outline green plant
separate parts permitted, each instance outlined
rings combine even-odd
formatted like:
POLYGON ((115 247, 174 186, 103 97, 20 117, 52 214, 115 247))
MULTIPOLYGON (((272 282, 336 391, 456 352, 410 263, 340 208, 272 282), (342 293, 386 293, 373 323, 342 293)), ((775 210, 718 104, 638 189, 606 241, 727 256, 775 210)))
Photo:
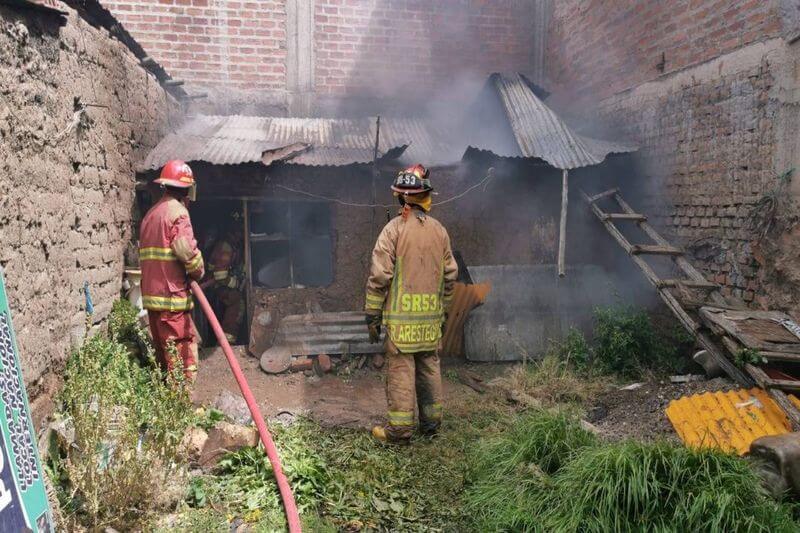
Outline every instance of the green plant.
POLYGON ((75 442, 53 458, 53 468, 61 485, 61 494, 67 495, 66 508, 73 510, 73 520, 92 528, 113 527, 130 527, 143 521, 158 507, 159 496, 166 482, 179 478, 181 458, 178 449, 186 427, 192 422, 193 414, 187 391, 177 378, 166 379, 155 366, 143 366, 131 357, 128 348, 119 341, 130 319, 126 306, 115 306, 111 314, 109 336, 98 335, 89 339, 69 359, 66 367, 64 388, 59 398, 62 416, 71 421, 75 431, 75 442))
POLYGON ((747 463, 735 456, 708 449, 694 450, 665 443, 646 444, 634 442, 624 442, 582 450, 554 476, 552 488, 540 502, 541 524, 545 530, 601 532, 608 531, 707 531, 712 532, 745 531, 782 532, 797 531, 798 524, 794 522, 788 508, 771 501, 747 463))
POLYGON ((196 421, 195 425, 207 431, 214 427, 219 422, 225 420, 225 415, 217 409, 212 408, 202 410, 202 413, 196 421))
POLYGON ((481 441, 472 454, 468 488, 465 497, 465 506, 479 531, 512 531, 533 530, 540 519, 537 515, 538 503, 551 488, 551 476, 583 449, 597 446, 597 439, 594 435, 582 429, 574 418, 565 412, 537 410, 523 415, 503 434, 481 441))
POLYGON ((566 362, 571 365, 580 372, 586 371, 592 362, 593 352, 588 342, 582 332, 576 328, 571 327, 566 335, 563 339, 551 342, 548 350, 548 354, 566 362))
POLYGON ((657 330, 646 312, 632 308, 597 308, 595 312, 595 367, 599 372, 616 374, 626 378, 636 378, 646 369, 673 371, 680 366, 681 361, 679 347, 686 337, 676 335, 675 330, 668 333, 657 330))
POLYGON ((765 364, 768 362, 767 358, 761 355, 759 351, 751 348, 743 348, 734 354, 734 363, 739 367, 743 367, 747 364, 751 364, 756 365, 765 364))

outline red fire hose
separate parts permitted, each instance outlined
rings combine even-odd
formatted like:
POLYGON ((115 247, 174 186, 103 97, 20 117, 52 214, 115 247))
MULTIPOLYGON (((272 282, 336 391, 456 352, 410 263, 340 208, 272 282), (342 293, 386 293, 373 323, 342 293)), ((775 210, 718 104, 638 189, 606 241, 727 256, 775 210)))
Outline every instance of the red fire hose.
POLYGON ((212 309, 200 286, 195 281, 191 281, 190 286, 192 292, 199 303, 210 324, 219 343, 223 350, 242 394, 246 402, 259 433, 260 439, 264 446, 269 460, 271 464, 284 506, 290 533, 301 533, 300 519, 292 491, 287 479, 282 469, 278 453, 256 401, 243 374, 236 358, 212 309))

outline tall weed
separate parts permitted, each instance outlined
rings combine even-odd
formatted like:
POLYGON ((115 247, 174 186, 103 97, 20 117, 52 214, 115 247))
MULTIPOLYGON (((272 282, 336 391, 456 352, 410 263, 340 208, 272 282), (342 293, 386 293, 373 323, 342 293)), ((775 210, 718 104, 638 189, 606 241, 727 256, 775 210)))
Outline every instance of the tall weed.
POLYGON ((113 527, 129 529, 144 520, 157 506, 165 485, 179 474, 181 460, 178 451, 185 429, 192 422, 193 412, 186 388, 178 374, 166 378, 154 364, 143 366, 131 356, 130 349, 119 341, 124 334, 134 332, 138 326, 132 322, 125 306, 115 305, 108 335, 99 334, 87 340, 67 361, 64 388, 59 398, 62 416, 74 426, 75 438, 53 465, 63 486, 62 494, 68 494, 67 508, 72 509, 75 522, 92 528, 113 527))
POLYGON ((599 308, 595 310, 594 351, 594 364, 595 370, 602 373, 615 374, 627 378, 636 378, 646 370, 665 371, 675 371, 681 367, 681 346, 691 340, 681 330, 661 331, 655 327, 650 317, 645 311, 627 307, 620 308, 599 308))

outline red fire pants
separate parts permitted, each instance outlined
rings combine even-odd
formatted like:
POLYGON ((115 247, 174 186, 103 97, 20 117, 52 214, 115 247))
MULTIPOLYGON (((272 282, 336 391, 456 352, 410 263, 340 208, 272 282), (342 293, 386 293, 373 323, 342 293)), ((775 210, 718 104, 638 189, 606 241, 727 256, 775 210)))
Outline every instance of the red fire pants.
POLYGON ((187 311, 177 312, 148 310, 148 316, 157 360, 164 370, 172 371, 174 367, 174 360, 169 354, 167 348, 169 342, 173 343, 182 362, 185 376, 190 383, 194 381, 197 371, 198 351, 196 330, 191 317, 191 313, 187 311))

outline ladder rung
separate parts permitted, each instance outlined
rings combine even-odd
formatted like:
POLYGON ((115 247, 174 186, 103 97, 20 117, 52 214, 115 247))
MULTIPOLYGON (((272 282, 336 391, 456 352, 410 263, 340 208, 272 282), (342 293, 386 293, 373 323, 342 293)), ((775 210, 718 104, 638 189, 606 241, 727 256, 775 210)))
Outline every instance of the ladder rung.
POLYGON ((631 249, 631 253, 637 255, 641 254, 660 255, 683 255, 682 251, 676 248, 670 246, 654 245, 640 245, 632 245, 631 249))
POLYGON ((596 195, 589 197, 588 200, 589 202, 593 203, 599 200, 613 195, 619 192, 618 188, 614 188, 600 193, 596 195))
POLYGON ((642 221, 646 221, 647 217, 644 215, 635 213, 607 213, 603 215, 603 220, 621 220, 642 221))
POLYGON ((658 281, 658 288, 672 288, 680 286, 684 286, 688 288, 703 289, 712 290, 718 288, 719 286, 713 282, 703 281, 698 281, 679 279, 666 279, 658 281))

